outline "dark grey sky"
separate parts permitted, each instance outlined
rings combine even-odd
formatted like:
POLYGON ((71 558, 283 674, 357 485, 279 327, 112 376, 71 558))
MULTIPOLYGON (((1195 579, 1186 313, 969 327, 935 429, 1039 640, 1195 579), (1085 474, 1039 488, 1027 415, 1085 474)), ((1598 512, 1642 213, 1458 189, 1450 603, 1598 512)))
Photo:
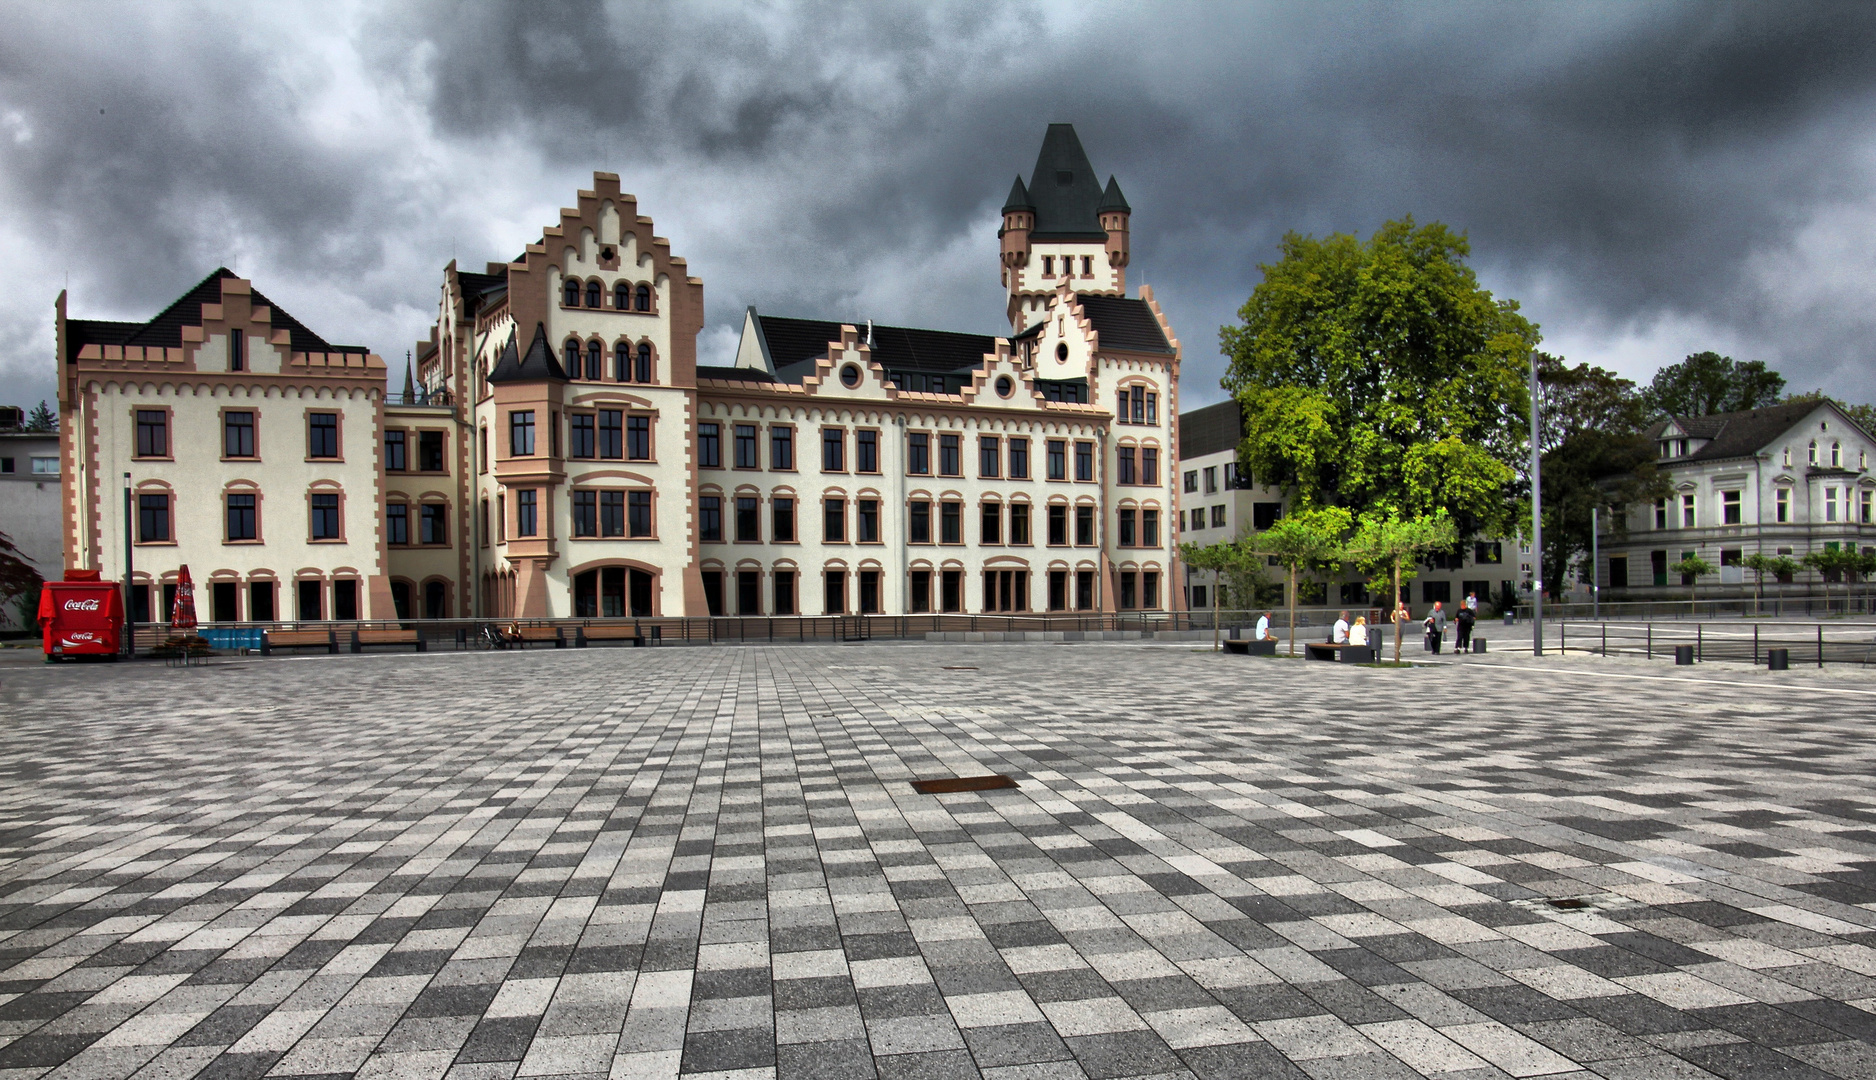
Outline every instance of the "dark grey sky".
POLYGON ((1467 231, 1481 278, 1543 325, 1547 348, 1639 377, 1701 348, 1769 362, 1799 387, 1876 400, 1876 4, 1849 4, 762 4, 58 5, 7 3, 0 70, 0 403, 53 396, 52 303, 68 282, 75 316, 145 319, 217 265, 228 264, 329 340, 370 345, 395 365, 433 319, 441 266, 513 257, 598 170, 614 171, 705 283, 704 360, 727 358, 743 309, 989 332, 1002 328, 994 230, 1012 175, 1029 173, 1047 122, 1074 122, 1098 172, 1117 174, 1135 211, 1133 280, 1153 283, 1186 348, 1185 405, 1219 399, 1217 331, 1249 294, 1284 231, 1362 233, 1405 213, 1467 231))

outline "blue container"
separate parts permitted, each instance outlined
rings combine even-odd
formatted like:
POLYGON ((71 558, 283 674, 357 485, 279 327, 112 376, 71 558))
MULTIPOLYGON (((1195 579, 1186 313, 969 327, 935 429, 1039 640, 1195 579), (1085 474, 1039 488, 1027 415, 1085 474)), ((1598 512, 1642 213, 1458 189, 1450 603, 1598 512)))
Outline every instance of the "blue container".
POLYGON ((257 627, 208 627, 200 629, 199 633, 214 649, 229 651, 244 649, 259 650, 262 644, 263 630, 257 627))

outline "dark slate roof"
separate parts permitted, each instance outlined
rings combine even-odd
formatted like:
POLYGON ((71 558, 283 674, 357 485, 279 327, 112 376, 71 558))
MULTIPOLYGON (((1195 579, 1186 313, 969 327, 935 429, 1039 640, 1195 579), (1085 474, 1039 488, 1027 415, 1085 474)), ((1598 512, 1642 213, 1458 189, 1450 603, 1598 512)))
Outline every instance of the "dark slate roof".
POLYGON ((488 274, 457 270, 457 276, 459 289, 467 311, 474 312, 480 308, 482 299, 490 294, 505 291, 508 283, 506 274, 488 274))
POLYGON ((1098 210, 1103 200, 1102 188, 1071 123, 1049 124, 1027 191, 1028 197, 1036 212, 1035 228, 1031 233, 1031 240, 1106 240, 1106 232, 1100 225, 1098 210))
POLYGON ((1241 415, 1238 403, 1233 399, 1185 413, 1180 416, 1179 455, 1182 460, 1236 449, 1242 439, 1241 415))
MULTIPOLYGON (((74 360, 84 345, 94 343, 153 348, 180 348, 182 344, 182 327, 202 325, 202 304, 222 302, 222 280, 239 277, 223 266, 197 284, 149 321, 142 323, 67 319, 68 362, 74 360)), ((251 290, 251 305, 270 308, 270 326, 273 330, 288 329, 291 351, 307 353, 332 352, 369 352, 364 346, 333 345, 307 328, 257 290, 251 290)))
MULTIPOLYGON (((993 336, 877 325, 873 327, 872 359, 889 371, 953 372, 979 368, 985 354, 995 351, 995 340, 993 336)), ((799 373, 783 370, 827 354, 829 342, 839 341, 841 322, 757 315, 757 324, 777 373, 787 381, 798 381, 799 373)), ((844 324, 858 327, 864 340, 866 323, 862 320, 844 324)))
POLYGON ((1090 293, 1077 294, 1077 300, 1099 336, 1099 345, 1103 351, 1110 350, 1170 354, 1174 352, 1150 306, 1142 299, 1090 293))
POLYGON ((1004 213, 1023 210, 1033 210, 1028 193, 1019 174, 1015 180, 1009 196, 1003 209, 1004 213))
POLYGON ((1117 211, 1130 214, 1131 209, 1127 202, 1118 185, 1116 176, 1111 175, 1097 211, 1103 213, 1113 211, 1117 211))
POLYGON ((512 336, 488 377, 489 383, 523 382, 548 380, 567 381, 568 377, 548 343, 543 324, 537 322, 537 330, 524 357, 518 354, 515 340, 512 336))
MULTIPOLYGON (((1710 440, 1698 450, 1680 461, 1693 461, 1751 457, 1787 432, 1817 409, 1821 402, 1810 400, 1745 411, 1696 417, 1674 417, 1675 422, 1691 437, 1710 440)), ((1659 438, 1668 423, 1663 419, 1650 426, 1646 435, 1651 439, 1659 438)))
POLYGON ((732 366, 728 367, 699 365, 694 370, 697 379, 733 380, 767 382, 776 381, 766 372, 752 368, 732 366))

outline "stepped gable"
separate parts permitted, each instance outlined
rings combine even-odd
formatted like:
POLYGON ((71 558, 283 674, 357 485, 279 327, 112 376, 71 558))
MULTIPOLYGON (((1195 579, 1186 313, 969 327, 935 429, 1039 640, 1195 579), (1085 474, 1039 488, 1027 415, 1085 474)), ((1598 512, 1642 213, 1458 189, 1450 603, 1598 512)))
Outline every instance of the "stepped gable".
MULTIPOLYGON (((222 303, 222 281, 239 277, 226 267, 220 267, 147 322, 125 322, 67 319, 66 360, 74 363, 85 345, 94 344, 149 348, 182 348, 182 327, 202 325, 202 305, 222 303)), ((269 309, 272 330, 288 329, 291 353, 369 353, 364 346, 332 345, 256 290, 250 289, 251 307, 269 309)))
POLYGON ((1093 293, 1080 293, 1075 297, 1090 325, 1097 333, 1101 349, 1171 355, 1175 352, 1165 335, 1159 320, 1146 300, 1093 293))

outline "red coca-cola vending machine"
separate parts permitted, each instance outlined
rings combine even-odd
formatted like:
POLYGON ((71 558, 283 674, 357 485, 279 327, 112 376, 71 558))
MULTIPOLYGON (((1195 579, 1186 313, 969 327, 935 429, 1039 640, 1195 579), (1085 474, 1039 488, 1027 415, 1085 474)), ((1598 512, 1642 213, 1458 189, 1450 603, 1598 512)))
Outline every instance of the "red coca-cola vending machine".
POLYGON ((117 656, 125 619, 122 597, 118 584, 100 581, 98 571, 70 570, 65 581, 44 583, 38 614, 44 649, 48 659, 70 656, 117 656))

